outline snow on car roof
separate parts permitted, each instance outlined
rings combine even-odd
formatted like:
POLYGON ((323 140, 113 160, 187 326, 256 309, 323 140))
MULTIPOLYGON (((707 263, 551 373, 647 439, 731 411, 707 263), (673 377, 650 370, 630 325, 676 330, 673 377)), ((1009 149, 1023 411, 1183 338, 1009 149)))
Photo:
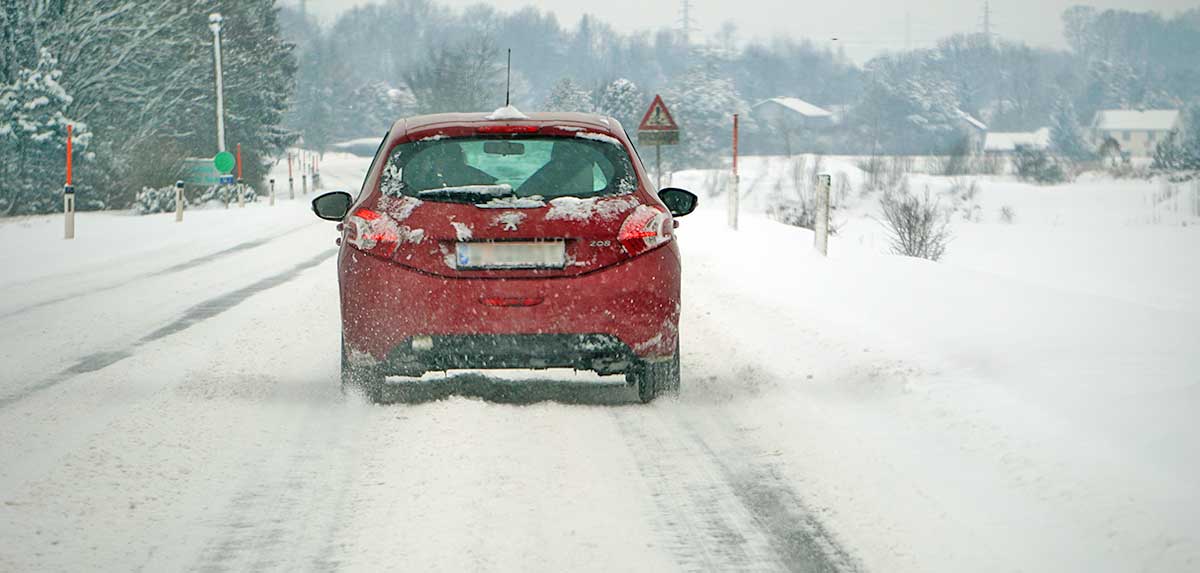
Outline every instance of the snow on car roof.
POLYGON ((477 112, 475 113, 447 113, 416 116, 398 120, 392 129, 397 133, 411 133, 436 127, 502 121, 516 121, 537 123, 544 126, 562 124, 568 127, 580 126, 607 133, 621 130, 615 121, 597 114, 569 112, 537 112, 523 114, 526 118, 507 120, 489 118, 497 112, 485 113, 477 112))

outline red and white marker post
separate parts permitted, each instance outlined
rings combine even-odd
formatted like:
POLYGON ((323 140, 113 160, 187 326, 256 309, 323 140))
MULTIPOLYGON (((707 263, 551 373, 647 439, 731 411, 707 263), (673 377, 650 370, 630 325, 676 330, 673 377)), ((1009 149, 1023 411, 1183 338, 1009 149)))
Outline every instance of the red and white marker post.
POLYGON ((73 126, 68 124, 66 128, 67 135, 66 142, 66 179, 64 189, 64 239, 74 239, 75 233, 75 191, 72 183, 73 179, 73 126))
POLYGON ((731 229, 738 230, 739 208, 739 183, 738 158, 739 132, 739 114, 734 114, 733 118, 732 161, 732 186, 728 193, 728 223, 731 229))

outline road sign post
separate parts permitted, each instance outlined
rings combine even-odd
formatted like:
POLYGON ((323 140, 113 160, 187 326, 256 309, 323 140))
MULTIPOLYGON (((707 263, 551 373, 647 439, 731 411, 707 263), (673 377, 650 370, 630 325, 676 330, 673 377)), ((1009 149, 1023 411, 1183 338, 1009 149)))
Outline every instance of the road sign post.
POLYGON ((678 145, 680 140, 680 130, 660 95, 656 95, 650 107, 644 116, 638 130, 638 145, 655 145, 656 166, 655 170, 658 189, 662 190, 661 145, 678 145))

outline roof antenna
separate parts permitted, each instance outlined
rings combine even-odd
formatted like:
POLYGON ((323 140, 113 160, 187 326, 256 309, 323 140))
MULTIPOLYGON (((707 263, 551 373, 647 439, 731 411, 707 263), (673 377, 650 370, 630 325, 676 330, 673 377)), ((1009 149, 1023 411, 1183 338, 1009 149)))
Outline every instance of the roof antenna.
POLYGON ((511 87, 511 72, 512 50, 510 47, 508 50, 508 57, 506 83, 506 102, 505 106, 508 107, 512 104, 510 103, 511 87))

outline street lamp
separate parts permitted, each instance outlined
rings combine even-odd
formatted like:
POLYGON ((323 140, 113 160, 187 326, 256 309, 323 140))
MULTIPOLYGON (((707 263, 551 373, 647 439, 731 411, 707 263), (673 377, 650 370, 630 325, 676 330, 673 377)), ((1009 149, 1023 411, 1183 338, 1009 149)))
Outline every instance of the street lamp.
POLYGON ((216 110, 217 118, 218 152, 226 151, 223 112, 223 89, 222 66, 220 33, 224 19, 219 13, 211 13, 209 17, 209 27, 214 36, 213 44, 214 48, 215 64, 216 92, 217 101, 216 110))

